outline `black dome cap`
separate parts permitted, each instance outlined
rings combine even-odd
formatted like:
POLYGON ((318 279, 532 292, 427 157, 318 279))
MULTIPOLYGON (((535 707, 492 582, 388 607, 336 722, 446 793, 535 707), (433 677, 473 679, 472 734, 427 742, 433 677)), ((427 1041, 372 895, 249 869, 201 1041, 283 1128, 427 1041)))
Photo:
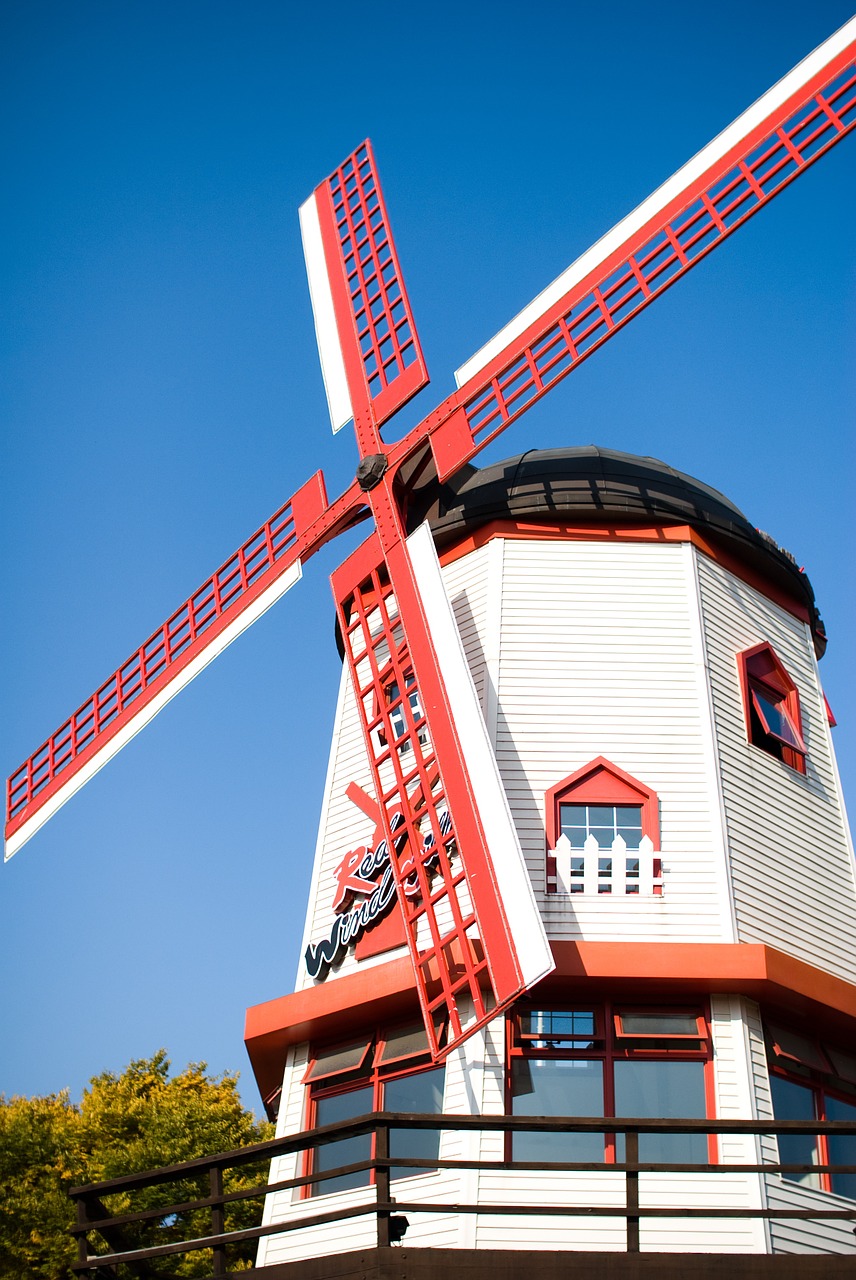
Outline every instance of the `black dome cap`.
POLYGON ((446 483, 427 485, 411 508, 409 524, 413 527, 428 517, 439 550, 487 522, 502 519, 552 522, 610 523, 648 519, 657 524, 688 524, 723 546, 771 584, 783 590, 807 608, 817 654, 822 657, 827 642, 810 582, 791 556, 770 537, 753 527, 740 510, 722 493, 659 460, 592 446, 547 450, 533 450, 480 469, 465 467, 446 483))

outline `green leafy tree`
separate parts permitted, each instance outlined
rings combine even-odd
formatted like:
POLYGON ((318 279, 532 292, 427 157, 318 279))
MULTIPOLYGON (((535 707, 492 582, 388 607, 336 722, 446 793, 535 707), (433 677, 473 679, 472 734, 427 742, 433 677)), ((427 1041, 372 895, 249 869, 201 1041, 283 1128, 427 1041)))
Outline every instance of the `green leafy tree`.
MULTIPOLYGON (((71 1280, 76 1248, 69 1233, 74 1208, 67 1194, 71 1186, 106 1180, 252 1144, 273 1136, 272 1125, 258 1121, 240 1104, 236 1075, 209 1076, 205 1063, 191 1064, 170 1079, 167 1054, 162 1049, 151 1058, 134 1061, 120 1074, 106 1072, 93 1078, 79 1105, 71 1102, 67 1092, 43 1098, 0 1098, 0 1280, 71 1280)), ((166 1217, 157 1223, 123 1228, 125 1246, 131 1248, 206 1234, 211 1220, 206 1209, 166 1217)), ((174 1204, 209 1194, 206 1177, 109 1197, 104 1203, 112 1215, 163 1205, 166 1197, 174 1204)), ((167 1258, 163 1264, 148 1264, 151 1274, 186 1276, 210 1274, 211 1256, 201 1253, 167 1258)), ((259 1201, 238 1202, 227 1210, 226 1229, 239 1229, 259 1221, 259 1201)), ((231 1191, 265 1182, 266 1163, 226 1173, 226 1189, 231 1191)), ((228 1258, 231 1270, 248 1266, 255 1250, 252 1245, 228 1258)))

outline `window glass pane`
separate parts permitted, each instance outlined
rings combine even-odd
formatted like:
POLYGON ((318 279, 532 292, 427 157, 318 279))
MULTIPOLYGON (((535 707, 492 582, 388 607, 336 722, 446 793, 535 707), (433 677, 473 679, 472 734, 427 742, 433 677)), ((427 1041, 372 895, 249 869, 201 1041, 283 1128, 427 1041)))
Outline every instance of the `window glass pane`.
POLYGON ((571 844, 572 848, 579 849, 583 848, 587 833, 586 812, 586 805, 560 805, 559 809, 561 833, 567 837, 571 844))
MULTIPOLYGON (((780 1120, 812 1120, 816 1118, 815 1095, 812 1089, 772 1074, 770 1080, 775 1119, 780 1120)), ((810 1165, 819 1163, 817 1140, 813 1135, 779 1135, 778 1134, 779 1162, 810 1165)), ((812 1172, 801 1173, 791 1172, 782 1174, 784 1179, 815 1188, 820 1188, 820 1176, 812 1172)))
MULTIPOLYGON (((703 1062, 618 1060, 614 1064, 615 1103, 616 1117, 693 1119, 706 1117, 703 1062)), ((639 1138, 640 1160, 708 1163, 707 1135, 702 1134, 641 1134, 639 1138)), ((617 1159, 624 1159, 624 1135, 617 1135, 617 1159)))
POLYGON ((638 848, 642 834, 641 815, 641 805, 582 805, 560 804, 559 809, 561 831, 569 840, 573 849, 582 849, 588 835, 595 837, 600 849, 611 849, 615 837, 620 834, 629 848, 638 848))
POLYGON ((624 1011, 619 1014, 619 1024, 623 1033, 627 1035, 660 1036, 667 1035, 699 1037, 697 1018, 690 1014, 624 1011))
POLYGON ((767 1032, 775 1056, 793 1060, 822 1072, 828 1072, 831 1066, 817 1043, 791 1031, 768 1023, 767 1032))
POLYGON ((801 744, 787 713, 784 701, 773 701, 772 696, 754 688, 752 695, 758 712, 768 732, 789 745, 801 750, 801 744))
MULTIPOLYGON (((515 1058, 512 1063, 512 1114, 520 1116, 603 1116, 603 1065, 601 1061, 579 1060, 547 1060, 515 1058)), ((512 1151, 514 1159, 549 1163, 553 1161, 582 1161, 601 1162, 604 1157, 604 1139, 600 1133, 568 1133, 517 1133, 513 1135, 512 1151)))
MULTIPOLYGON (((445 1068, 440 1067, 385 1082, 383 1088, 383 1110, 400 1113, 427 1114, 441 1114, 443 1109, 443 1099, 445 1068)), ((418 1159, 426 1158, 433 1159, 439 1155, 440 1131, 391 1129, 390 1134, 390 1156, 418 1159)), ((410 1169, 392 1166, 391 1178, 412 1176, 429 1170, 410 1169)))
POLYGON ((354 1043, 319 1052, 305 1078, 309 1081, 357 1070, 366 1061, 370 1040, 364 1039, 354 1043))
MULTIPOLYGON (((315 1123, 317 1127, 340 1122, 373 1111, 373 1087, 365 1086, 358 1089, 317 1100, 315 1108, 315 1123)), ((315 1148, 313 1155, 313 1171, 325 1171, 361 1160, 369 1159, 371 1155, 371 1134, 365 1134, 340 1140, 315 1148)), ((312 1193, 316 1195, 367 1185, 370 1178, 369 1170, 365 1170, 337 1177, 312 1186, 312 1193)))
MULTIPOLYGON (((856 1164, 856 1136, 829 1134, 828 1139, 829 1157, 830 1163, 849 1164, 856 1164)), ((856 1106, 827 1095, 825 1108, 827 1120, 856 1122, 856 1106)), ((831 1175, 831 1186, 834 1193, 856 1199, 856 1174, 837 1173, 831 1175)))
POLYGON ((831 1047, 825 1046, 836 1076, 841 1080, 856 1084, 856 1058, 831 1047))
POLYGON ((378 1061, 383 1063, 430 1052, 425 1027, 421 1024, 397 1029, 389 1033, 382 1047, 378 1061))
POLYGON ((565 1042, 579 1048, 587 1048, 595 1036, 596 1029, 594 1012, 590 1010, 533 1010, 521 1012, 521 1032, 525 1037, 534 1037, 536 1047, 548 1047, 553 1044, 565 1042))

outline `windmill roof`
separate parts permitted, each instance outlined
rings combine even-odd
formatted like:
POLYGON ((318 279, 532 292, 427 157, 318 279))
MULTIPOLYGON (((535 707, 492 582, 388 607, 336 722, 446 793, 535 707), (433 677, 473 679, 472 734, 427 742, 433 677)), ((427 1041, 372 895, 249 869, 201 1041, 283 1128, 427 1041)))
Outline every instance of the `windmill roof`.
POLYGON ((465 467, 446 483, 428 486, 413 515, 418 519, 429 518, 439 550, 482 525, 497 520, 586 524, 650 521, 654 524, 689 525, 745 563, 751 570, 807 607, 818 656, 825 650, 826 639, 809 580, 790 555, 767 534, 755 528, 738 507, 721 492, 659 460, 591 445, 551 450, 532 450, 480 469, 465 467))

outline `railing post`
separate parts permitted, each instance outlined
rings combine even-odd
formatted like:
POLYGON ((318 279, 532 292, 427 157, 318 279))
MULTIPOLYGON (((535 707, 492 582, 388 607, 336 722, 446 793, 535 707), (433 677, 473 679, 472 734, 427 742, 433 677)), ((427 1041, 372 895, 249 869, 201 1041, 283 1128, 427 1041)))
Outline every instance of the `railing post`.
MULTIPOLYGON (((222 1235, 225 1227, 224 1207, 222 1202, 223 1186, 222 1168, 218 1165, 214 1165, 209 1172, 210 1197, 215 1198, 215 1202, 211 1207, 211 1235, 216 1236, 222 1235)), ((213 1255, 213 1273, 215 1277, 227 1275, 226 1247, 222 1244, 215 1244, 212 1251, 213 1255)))
POLYGON ((625 1173, 626 1185, 626 1249, 628 1253, 640 1253, 639 1184, 638 1162, 639 1158, 639 1136, 636 1131, 625 1133, 625 1162, 629 1166, 625 1173))
MULTIPOLYGON (((388 1204, 390 1199, 390 1170, 388 1165, 375 1167, 376 1195, 378 1204, 388 1204)), ((375 1130, 375 1160, 385 1160, 389 1158, 389 1126, 385 1123, 379 1123, 375 1130)), ((377 1217, 377 1248, 385 1248, 390 1246, 389 1210, 378 1210, 377 1217)))
MULTIPOLYGON (((89 1222, 88 1206, 85 1197, 81 1196, 76 1199, 76 1223, 80 1228, 89 1222)), ((77 1263, 84 1263, 88 1262, 89 1250, 87 1237, 85 1233, 77 1236, 77 1263)), ((77 1274, 88 1278, 92 1271, 88 1268, 77 1274)))

